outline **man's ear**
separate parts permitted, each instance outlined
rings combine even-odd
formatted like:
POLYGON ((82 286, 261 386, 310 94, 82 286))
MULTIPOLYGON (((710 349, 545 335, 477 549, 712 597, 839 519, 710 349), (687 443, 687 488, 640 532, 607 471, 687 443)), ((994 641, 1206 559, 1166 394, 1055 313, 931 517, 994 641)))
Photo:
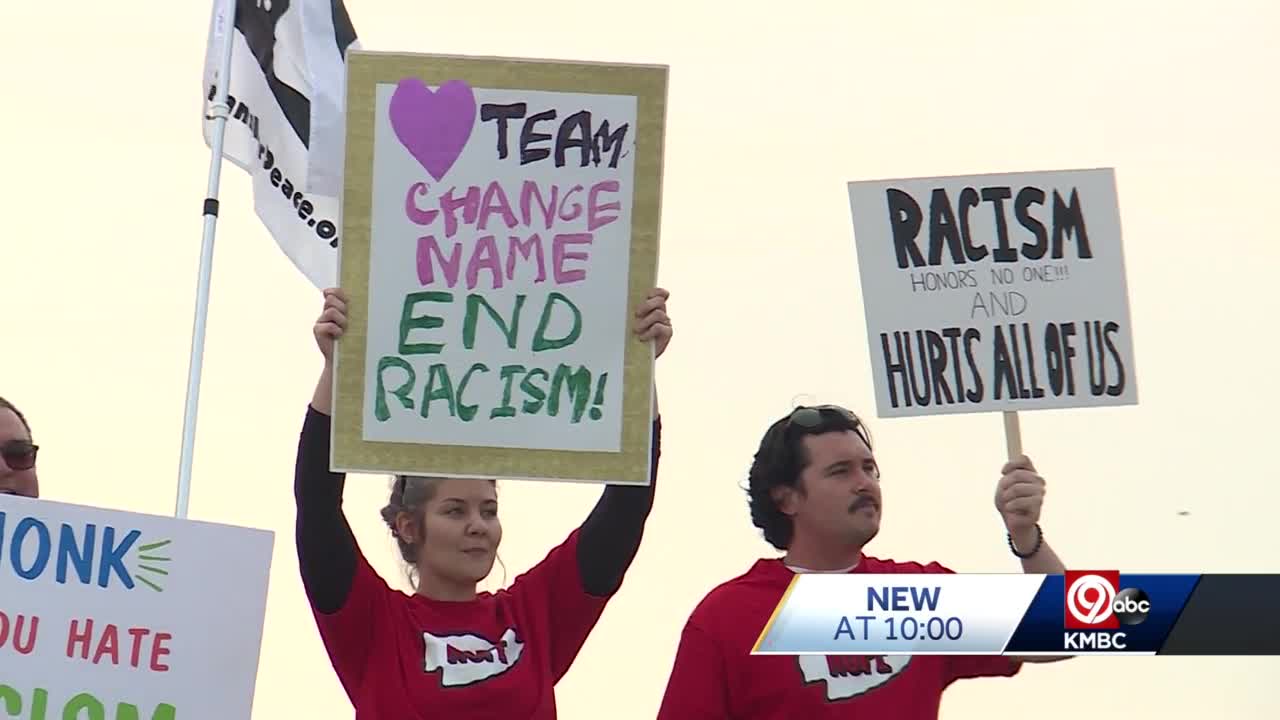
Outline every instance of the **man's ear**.
POLYGON ((796 513, 796 505, 799 498, 799 494, 796 488, 789 486, 784 485, 773 488, 770 492, 771 498, 781 513, 790 517, 796 513))

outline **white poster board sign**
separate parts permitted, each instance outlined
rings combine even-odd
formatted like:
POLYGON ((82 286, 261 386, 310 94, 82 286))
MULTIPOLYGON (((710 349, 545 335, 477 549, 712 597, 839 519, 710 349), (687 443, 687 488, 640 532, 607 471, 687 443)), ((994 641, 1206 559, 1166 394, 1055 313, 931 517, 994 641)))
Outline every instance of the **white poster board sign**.
POLYGON ((878 414, 887 417, 1137 404, 1137 393, 1117 194, 1112 169, 1099 169, 850 182, 849 190, 878 414))
POLYGON ((205 720, 248 719, 251 713, 261 643, 273 539, 272 532, 0 495, 0 715, 25 718, 134 718, 140 720, 205 720))
POLYGON ((653 346, 634 337, 634 311, 656 282, 667 71, 665 67, 359 51, 348 55, 347 135, 340 272, 350 322, 337 351, 331 467, 350 471, 648 484, 652 412, 653 346))
POLYGON ((621 406, 628 325, 618 321, 627 315, 635 155, 636 97, 623 95, 459 87, 456 112, 463 113, 463 144, 443 183, 424 178, 424 164, 443 153, 417 152, 409 128, 432 117, 412 103, 413 91, 444 105, 449 87, 430 97, 413 82, 377 85, 372 200, 367 369, 363 428, 366 441, 411 443, 426 437, 442 445, 615 452, 621 449, 622 413, 603 411, 621 406), (601 127, 617 128, 618 142, 597 161, 578 151, 553 153, 552 135, 563 119, 584 114, 601 127), (547 140, 535 149, 528 141, 528 122, 513 109, 538 108, 543 114, 547 140), (403 389, 412 409, 389 397, 403 389))

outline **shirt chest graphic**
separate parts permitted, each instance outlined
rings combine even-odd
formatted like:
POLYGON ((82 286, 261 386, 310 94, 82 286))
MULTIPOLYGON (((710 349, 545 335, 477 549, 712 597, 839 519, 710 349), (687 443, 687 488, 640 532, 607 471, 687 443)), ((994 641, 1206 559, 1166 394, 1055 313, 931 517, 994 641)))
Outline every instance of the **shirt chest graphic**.
POLYGON ((805 655, 797 658, 805 684, 823 683, 827 700, 831 702, 853 698, 877 689, 897 676, 911 663, 911 656, 856 656, 848 655, 814 656, 805 655))
POLYGON ((422 632, 424 644, 424 673, 438 674, 442 687, 462 687, 485 681, 505 673, 515 666, 523 655, 525 644, 519 637, 514 628, 509 628, 495 641, 470 633, 438 635, 428 632, 422 632))

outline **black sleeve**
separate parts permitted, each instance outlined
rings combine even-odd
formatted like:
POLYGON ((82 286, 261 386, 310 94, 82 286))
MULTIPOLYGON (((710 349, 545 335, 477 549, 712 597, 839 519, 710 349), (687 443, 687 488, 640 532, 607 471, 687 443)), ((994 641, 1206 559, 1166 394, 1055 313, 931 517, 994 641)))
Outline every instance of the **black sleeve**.
POLYGON ((294 491, 296 506, 295 538, 301 575, 307 595, 317 611, 328 614, 338 611, 345 602, 353 582, 356 564, 356 542, 341 507, 346 474, 330 472, 329 463, 331 418, 309 406, 299 440, 296 462, 294 491))
POLYGON ((655 419, 652 426, 651 476, 649 486, 611 485, 607 487, 581 528, 577 546, 577 560, 585 592, 598 597, 607 597, 618 589, 639 548, 645 524, 653 504, 657 480, 661 441, 661 419, 655 419))

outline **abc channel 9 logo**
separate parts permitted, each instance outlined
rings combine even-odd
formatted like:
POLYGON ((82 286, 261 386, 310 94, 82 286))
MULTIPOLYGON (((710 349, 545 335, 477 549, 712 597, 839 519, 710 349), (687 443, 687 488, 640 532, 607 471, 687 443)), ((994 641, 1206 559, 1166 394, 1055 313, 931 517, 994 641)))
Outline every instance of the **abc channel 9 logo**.
POLYGON ((1119 588, 1119 571, 1067 571, 1064 578, 1065 596, 1065 627, 1069 629, 1116 629, 1122 625, 1129 626, 1137 625, 1145 621, 1151 609, 1150 599, 1144 591, 1138 588, 1119 588))

